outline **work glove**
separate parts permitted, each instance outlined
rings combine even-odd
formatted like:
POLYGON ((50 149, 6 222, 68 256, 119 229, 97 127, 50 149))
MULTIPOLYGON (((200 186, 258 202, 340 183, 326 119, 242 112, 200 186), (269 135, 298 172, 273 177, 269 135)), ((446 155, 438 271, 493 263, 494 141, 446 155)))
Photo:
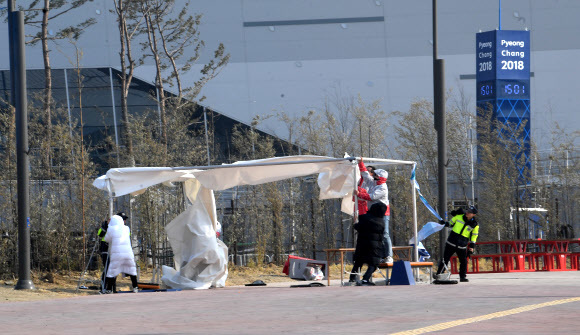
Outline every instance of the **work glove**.
POLYGON ((446 226, 444 227, 449 227, 449 223, 448 221, 440 220, 439 222, 440 224, 446 226))
POLYGON ((473 254, 475 253, 475 243, 471 242, 470 242, 467 249, 467 255, 468 257, 473 254))

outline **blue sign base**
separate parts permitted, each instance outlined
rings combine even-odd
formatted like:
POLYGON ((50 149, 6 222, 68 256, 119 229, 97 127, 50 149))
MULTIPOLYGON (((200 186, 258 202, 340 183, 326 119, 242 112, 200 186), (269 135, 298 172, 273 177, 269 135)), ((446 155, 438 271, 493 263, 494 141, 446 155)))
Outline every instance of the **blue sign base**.
POLYGON ((391 274, 390 285, 415 285, 415 282, 411 266, 409 261, 396 261, 393 265, 392 273, 391 274))

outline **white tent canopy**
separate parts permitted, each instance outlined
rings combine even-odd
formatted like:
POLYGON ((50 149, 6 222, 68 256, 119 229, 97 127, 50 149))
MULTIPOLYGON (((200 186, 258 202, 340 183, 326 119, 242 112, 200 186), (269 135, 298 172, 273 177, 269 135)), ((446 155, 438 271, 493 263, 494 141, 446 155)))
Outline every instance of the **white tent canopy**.
MULTIPOLYGON (((195 289, 224 286, 227 275, 227 246, 215 238, 217 223, 215 203, 213 192, 243 185, 255 185, 314 174, 318 174, 318 184, 320 188, 320 199, 342 198, 342 211, 353 216, 355 211, 352 195, 359 177, 356 158, 334 158, 322 156, 303 156, 272 157, 271 158, 217 166, 120 168, 110 170, 103 176, 96 179, 93 184, 97 188, 108 191, 110 200, 110 214, 113 215, 112 198, 129 194, 136 195, 143 193, 150 186, 180 182, 185 182, 184 192, 192 204, 165 227, 174 253, 175 269, 164 267, 162 281, 169 287, 195 289)), ((364 158, 366 163, 375 165, 394 164, 414 165, 414 162, 380 159, 364 158)), ((416 211, 414 201, 414 235, 417 236, 416 211)), ((415 190, 413 185, 413 199, 415 190)))

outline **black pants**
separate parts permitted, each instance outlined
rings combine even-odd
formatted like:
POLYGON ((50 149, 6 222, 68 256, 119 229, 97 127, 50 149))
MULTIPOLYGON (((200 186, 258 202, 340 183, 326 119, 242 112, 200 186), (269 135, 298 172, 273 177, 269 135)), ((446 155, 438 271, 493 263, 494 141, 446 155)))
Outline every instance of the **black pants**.
MULTIPOLYGON (((108 270, 109 265, 108 260, 108 252, 101 252, 100 256, 101 256, 102 263, 104 268, 104 270, 101 277, 101 283, 105 283, 105 289, 106 287, 106 273, 108 270)), ((116 282, 113 282, 111 288, 111 290, 116 291, 116 282)), ((103 286, 103 284, 100 285, 103 286)), ((100 288, 103 289, 103 287, 100 288)))
POLYGON ((466 278, 467 268, 467 248, 462 249, 451 245, 446 243, 445 247, 444 252, 443 262, 440 261, 437 272, 437 274, 441 274, 443 272, 444 268, 443 264, 447 264, 452 256, 456 253, 459 260, 460 264, 459 272, 460 278, 466 278))
MULTIPOLYGON (((364 264, 365 263, 357 260, 356 259, 353 267, 351 271, 350 279, 348 280, 353 281, 357 280, 356 279, 356 274, 354 273, 358 273, 364 264)), ((368 265, 368 267, 362 279, 366 281, 370 281, 370 278, 377 268, 376 266, 371 264, 366 264, 368 265)))
MULTIPOLYGON (((105 281, 105 286, 106 290, 112 290, 116 289, 116 277, 107 277, 105 281)), ((138 286, 138 283, 137 278, 135 275, 129 275, 132 283, 132 287, 135 288, 139 287, 138 286)))

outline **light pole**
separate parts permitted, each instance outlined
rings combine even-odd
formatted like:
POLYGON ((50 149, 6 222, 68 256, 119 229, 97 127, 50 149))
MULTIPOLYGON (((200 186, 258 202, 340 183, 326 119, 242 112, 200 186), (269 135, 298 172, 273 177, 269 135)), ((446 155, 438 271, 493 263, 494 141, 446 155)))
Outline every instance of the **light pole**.
POLYGON ((29 204, 29 174, 28 123, 26 81, 25 46, 24 23, 24 13, 20 11, 14 11, 14 0, 8 0, 9 48, 11 80, 11 103, 15 107, 16 133, 17 175, 18 215, 18 260, 19 268, 18 273, 19 279, 14 289, 35 289, 31 279, 30 266, 31 262, 30 255, 30 227, 29 204))
MULTIPOLYGON (((439 200, 438 211, 442 218, 446 220, 447 204, 447 174, 446 167, 447 163, 446 142, 445 96, 444 75, 444 61, 438 58, 437 51, 437 0, 432 0, 433 46, 433 69, 434 91, 434 125, 437 132, 438 164, 438 196, 439 200)), ((448 229, 445 228, 440 231, 440 256, 443 260, 443 251, 445 246, 448 229)))

